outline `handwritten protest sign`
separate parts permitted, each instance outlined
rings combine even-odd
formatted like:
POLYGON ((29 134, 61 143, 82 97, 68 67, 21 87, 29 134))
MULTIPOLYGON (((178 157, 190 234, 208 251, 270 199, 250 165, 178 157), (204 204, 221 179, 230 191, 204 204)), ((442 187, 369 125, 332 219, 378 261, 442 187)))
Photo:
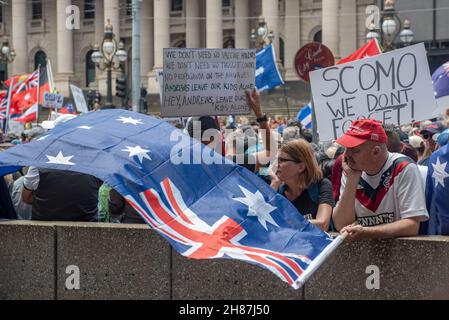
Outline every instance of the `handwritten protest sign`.
POLYGON ((83 91, 78 87, 74 85, 70 84, 70 89, 71 87, 72 94, 76 107, 77 111, 83 113, 88 113, 88 108, 84 95, 83 91))
POLYGON ((64 97, 62 94, 58 94, 46 92, 44 93, 43 106, 43 107, 47 108, 58 109, 62 108, 63 104, 64 97))
POLYGON ((338 138, 347 130, 353 120, 361 118, 372 118, 383 122, 398 125, 406 124, 414 120, 418 121, 431 118, 436 106, 424 44, 423 43, 396 50, 373 57, 367 58, 353 62, 321 69, 310 73, 312 94, 316 111, 320 140, 327 141, 338 138))
POLYGON ((161 113, 163 117, 244 114, 248 114, 250 110, 246 102, 244 91, 248 89, 253 89, 255 80, 255 49, 164 49, 163 92, 161 113))

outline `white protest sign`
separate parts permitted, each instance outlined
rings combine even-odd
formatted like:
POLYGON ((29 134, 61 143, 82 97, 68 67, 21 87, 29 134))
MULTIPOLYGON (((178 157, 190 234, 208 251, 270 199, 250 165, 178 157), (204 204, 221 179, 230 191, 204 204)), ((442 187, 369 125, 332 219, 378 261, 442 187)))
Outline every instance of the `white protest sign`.
POLYGON ((46 92, 45 94, 44 92, 43 107, 47 108, 58 109, 62 108, 63 104, 64 97, 62 94, 58 94, 46 92))
POLYGON ((311 72, 311 86, 319 133, 321 141, 328 141, 340 137, 348 128, 353 120, 361 118, 371 118, 387 123, 400 125, 431 118, 436 107, 433 89, 424 44, 419 44, 396 50, 376 56, 311 72))
POLYGON ((77 111, 83 113, 87 113, 89 112, 88 108, 84 95, 83 90, 78 87, 74 85, 70 84, 70 86, 72 94, 76 107, 77 111))
POLYGON ((13 119, 9 119, 8 126, 8 133, 12 133, 18 136, 24 131, 24 124, 18 121, 16 121, 13 119))
POLYGON ((244 91, 255 88, 255 49, 175 49, 164 49, 163 88, 163 93, 161 113, 163 117, 244 114, 251 113, 246 101, 244 91))

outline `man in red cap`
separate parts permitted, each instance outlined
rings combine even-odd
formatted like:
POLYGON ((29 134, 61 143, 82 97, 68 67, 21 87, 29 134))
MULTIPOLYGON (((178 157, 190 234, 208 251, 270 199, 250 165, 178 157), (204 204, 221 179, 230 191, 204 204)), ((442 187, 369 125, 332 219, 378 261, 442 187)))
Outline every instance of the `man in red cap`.
POLYGON ((381 124, 373 119, 355 120, 345 134, 335 142, 347 147, 342 165, 344 172, 341 182, 341 197, 333 212, 333 220, 336 228, 341 232, 347 232, 349 240, 354 240, 366 238, 391 238, 403 236, 413 236, 418 234, 420 222, 428 219, 425 200, 424 187, 418 168, 411 159, 401 154, 387 152, 387 136, 381 124))

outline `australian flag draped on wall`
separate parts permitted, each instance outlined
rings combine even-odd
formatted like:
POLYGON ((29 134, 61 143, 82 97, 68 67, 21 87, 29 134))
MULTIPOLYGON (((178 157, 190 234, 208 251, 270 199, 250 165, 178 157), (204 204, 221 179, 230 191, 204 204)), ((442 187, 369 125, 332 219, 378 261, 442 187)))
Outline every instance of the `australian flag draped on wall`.
POLYGON ((166 239, 182 255, 195 259, 225 258, 242 260, 266 268, 296 289, 303 284, 301 276, 318 255, 333 242, 329 236, 303 218, 289 201, 275 192, 263 181, 249 171, 233 163, 161 120, 125 110, 104 110, 83 115, 59 125, 34 142, 14 147, 0 154, 0 175, 15 171, 24 166, 28 166, 75 171, 93 175, 101 179, 124 196, 150 226, 166 239))
POLYGON ((428 171, 426 182, 426 201, 429 214, 429 220, 427 226, 426 234, 435 235, 449 235, 449 205, 448 201, 449 189, 449 145, 445 145, 431 155, 429 162, 428 171))
POLYGON ((256 53, 256 75, 255 80, 257 89, 261 92, 268 89, 271 89, 284 84, 276 64, 276 61, 274 47, 270 44, 256 53))

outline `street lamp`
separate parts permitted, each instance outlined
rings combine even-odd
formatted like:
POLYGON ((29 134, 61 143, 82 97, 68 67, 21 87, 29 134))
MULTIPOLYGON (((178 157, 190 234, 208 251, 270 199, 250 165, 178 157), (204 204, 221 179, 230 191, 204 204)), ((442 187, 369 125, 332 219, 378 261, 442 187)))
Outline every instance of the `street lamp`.
POLYGON ((5 64, 12 63, 14 60, 16 56, 15 50, 10 47, 8 39, 5 38, 2 43, 0 53, 0 61, 5 64))
POLYGON ((259 17, 257 29, 253 29, 251 30, 250 39, 251 43, 258 49, 260 49, 271 43, 274 37, 273 33, 271 30, 269 31, 268 27, 265 21, 264 17, 260 16, 262 17, 259 17))
POLYGON ((108 18, 106 26, 105 24, 104 38, 100 48, 97 43, 94 47, 94 51, 91 57, 97 68, 102 71, 107 71, 107 95, 106 108, 112 108, 112 70, 116 71, 120 69, 120 63, 127 60, 127 53, 124 49, 124 44, 120 41, 117 45, 117 41, 113 32, 113 27, 108 18), (119 64, 116 64, 116 60, 118 60, 119 64))
POLYGON ((378 39, 379 41, 384 47, 386 51, 393 50, 396 45, 396 40, 398 36, 404 46, 408 45, 413 41, 414 35, 413 31, 410 28, 410 20, 406 18, 403 24, 396 11, 394 5, 395 5, 394 0, 385 0, 384 5, 384 10, 381 17, 380 21, 382 21, 380 29, 377 29, 375 24, 371 23, 368 28, 368 32, 366 36, 367 42, 374 38, 378 39))

